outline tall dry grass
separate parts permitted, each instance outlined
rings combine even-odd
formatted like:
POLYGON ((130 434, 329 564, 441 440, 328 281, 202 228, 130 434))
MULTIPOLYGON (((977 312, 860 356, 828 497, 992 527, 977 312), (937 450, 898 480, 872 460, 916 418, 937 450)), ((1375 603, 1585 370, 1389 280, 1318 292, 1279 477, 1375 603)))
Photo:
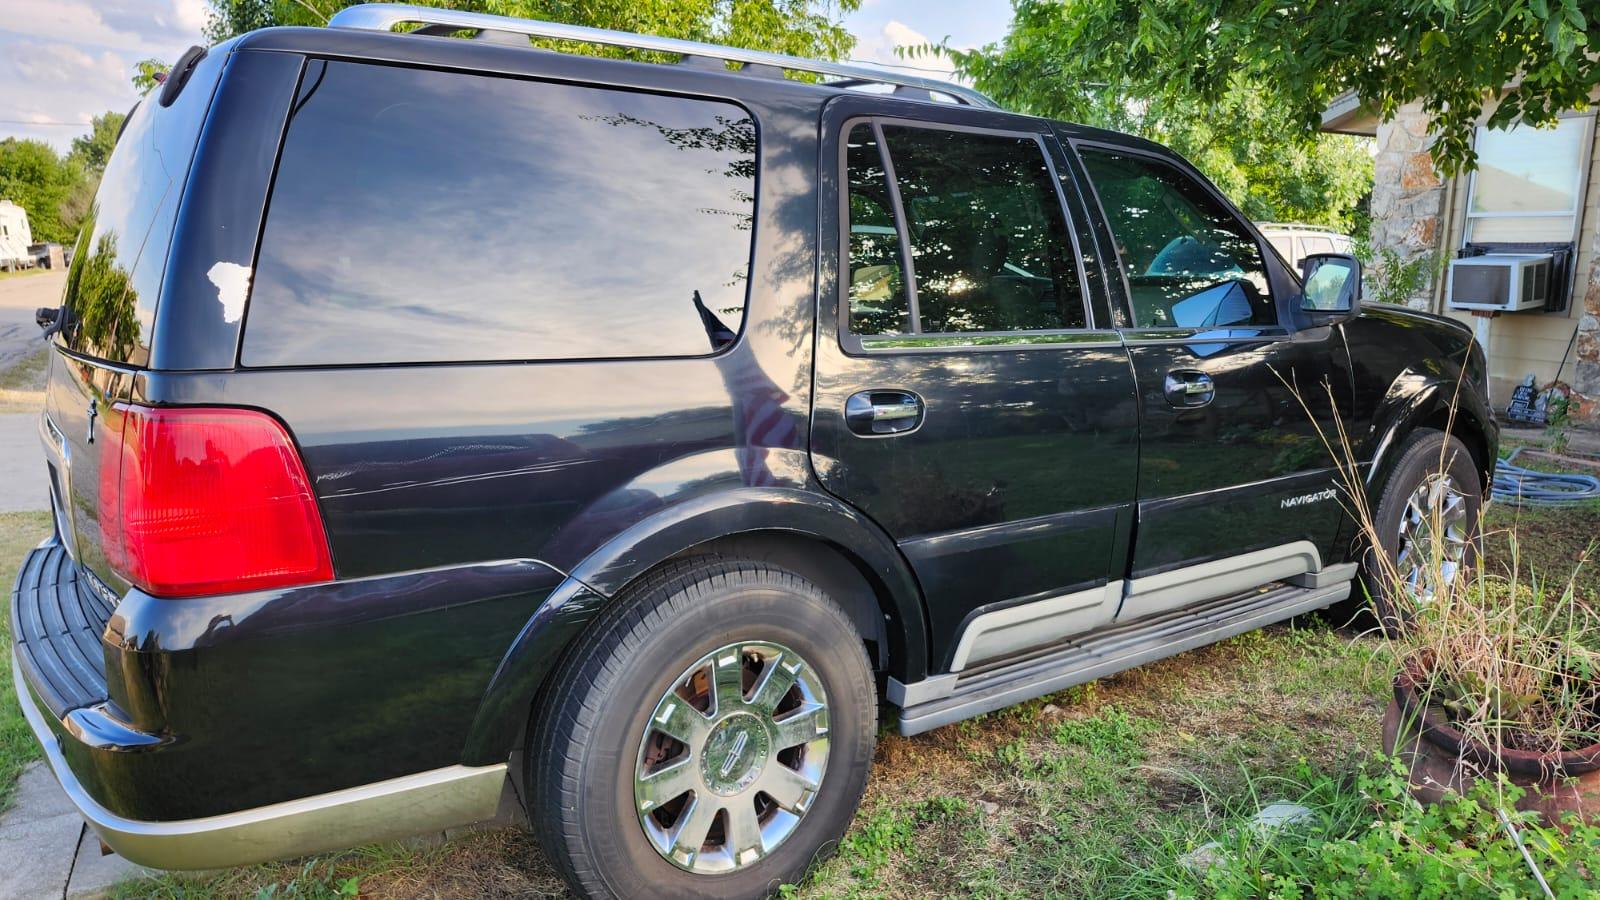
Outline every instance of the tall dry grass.
MULTIPOLYGON (((1497 754, 1506 749, 1551 753, 1584 749, 1600 743, 1600 612, 1578 591, 1593 543, 1570 573, 1536 572, 1521 564, 1514 528, 1506 535, 1512 558, 1494 569, 1486 565, 1453 566, 1440 504, 1427 510, 1422 539, 1412 544, 1421 575, 1409 580, 1394 557, 1377 549, 1386 546, 1351 439, 1337 416, 1333 432, 1320 435, 1337 468, 1343 502, 1369 548, 1363 585, 1383 636, 1401 665, 1416 676, 1422 700, 1440 712, 1468 741, 1497 754)), ((1445 442, 1432 473, 1448 470, 1450 444, 1445 442)), ((1470 522, 1471 544, 1481 546, 1480 522, 1470 522)), ((1452 399, 1448 431, 1453 431, 1457 397, 1452 399)), ((1298 390, 1295 395, 1310 414, 1298 390)))

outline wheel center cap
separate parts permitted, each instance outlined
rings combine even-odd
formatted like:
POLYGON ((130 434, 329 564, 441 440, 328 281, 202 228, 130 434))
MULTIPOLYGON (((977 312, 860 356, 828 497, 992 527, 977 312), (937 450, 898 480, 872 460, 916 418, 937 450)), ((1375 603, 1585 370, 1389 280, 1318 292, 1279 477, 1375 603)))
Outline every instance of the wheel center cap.
POLYGON ((715 725, 708 736, 700 757, 700 770, 704 782, 710 790, 722 796, 730 796, 744 791, 757 779, 767 759, 770 747, 770 737, 766 727, 756 716, 737 712, 715 725))

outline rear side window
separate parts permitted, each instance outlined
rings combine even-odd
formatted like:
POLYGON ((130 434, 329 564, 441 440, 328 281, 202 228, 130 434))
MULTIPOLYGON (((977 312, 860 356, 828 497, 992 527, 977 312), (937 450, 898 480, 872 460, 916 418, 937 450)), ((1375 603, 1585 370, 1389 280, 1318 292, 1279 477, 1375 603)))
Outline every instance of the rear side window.
POLYGON ((853 126, 847 136, 848 231, 850 328, 856 334, 1007 332, 1085 328, 1086 316, 1078 267, 1054 180, 1039 142, 1033 137, 893 125, 862 124, 853 126), (911 256, 908 267, 899 244, 902 231, 911 256), (893 173, 890 179, 881 156, 885 150, 893 173), (905 221, 896 222, 896 200, 905 221))
POLYGON ((756 126, 743 109, 727 103, 482 76, 332 62, 311 69, 286 138, 265 225, 246 323, 242 362, 254 366, 708 355, 733 340, 743 321, 754 214, 756 126))
POLYGON ((59 339, 72 350, 95 358, 142 367, 148 363, 151 331, 178 208, 198 138, 227 54, 211 53, 197 63, 186 85, 170 107, 161 107, 152 95, 132 109, 103 172, 96 194, 81 227, 64 294, 67 317, 59 339))
POLYGON ((1083 147, 1082 158, 1116 241, 1128 283, 1135 327, 1199 328, 1277 324, 1260 247, 1245 226, 1197 180, 1170 164, 1149 157, 1083 147))

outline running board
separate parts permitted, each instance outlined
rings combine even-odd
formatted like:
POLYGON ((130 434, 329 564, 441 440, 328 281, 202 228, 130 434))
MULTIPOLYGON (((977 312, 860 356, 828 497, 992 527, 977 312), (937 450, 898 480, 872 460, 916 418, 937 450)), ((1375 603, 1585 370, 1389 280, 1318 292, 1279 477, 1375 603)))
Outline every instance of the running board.
POLYGON ((961 672, 935 676, 907 686, 891 681, 890 700, 901 704, 900 733, 909 736, 1081 684, 1205 645, 1344 600, 1351 594, 1351 582, 1313 588, 1286 585, 1250 591, 1089 633, 1027 657, 961 672))

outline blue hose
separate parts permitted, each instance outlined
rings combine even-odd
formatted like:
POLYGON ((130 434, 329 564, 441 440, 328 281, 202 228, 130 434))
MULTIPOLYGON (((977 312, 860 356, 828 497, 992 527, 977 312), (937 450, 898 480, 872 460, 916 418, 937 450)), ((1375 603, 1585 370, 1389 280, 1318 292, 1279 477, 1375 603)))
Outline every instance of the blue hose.
POLYGON ((1600 498, 1600 477, 1577 474, 1556 474, 1534 470, 1512 464, 1524 448, 1518 447, 1507 457, 1497 462, 1492 492, 1494 499, 1517 505, 1545 505, 1566 506, 1600 498))

